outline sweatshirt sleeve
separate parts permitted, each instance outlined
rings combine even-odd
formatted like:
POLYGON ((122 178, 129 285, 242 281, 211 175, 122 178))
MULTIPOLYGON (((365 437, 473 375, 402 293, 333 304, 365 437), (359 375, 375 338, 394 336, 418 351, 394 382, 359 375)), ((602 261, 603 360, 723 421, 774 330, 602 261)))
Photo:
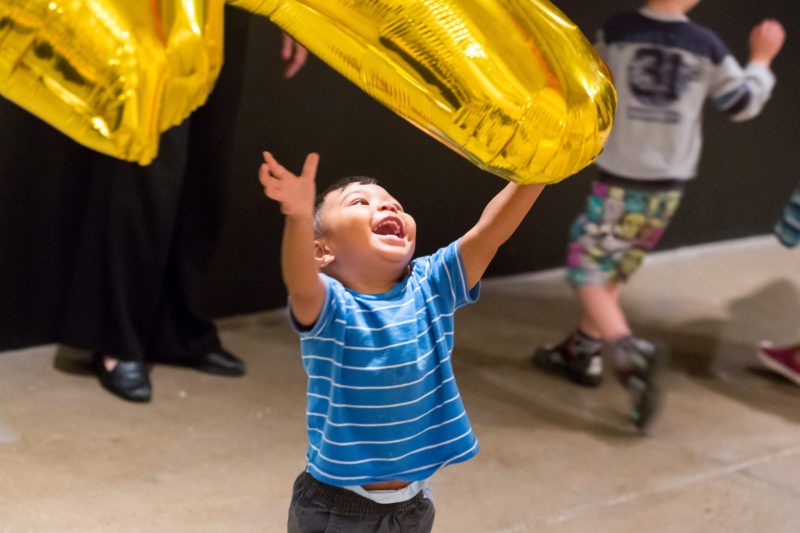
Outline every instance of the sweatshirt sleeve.
POLYGON ((732 55, 728 54, 716 65, 712 78, 710 96, 716 108, 727 114, 734 121, 744 121, 754 118, 759 114, 770 97, 775 84, 775 76, 767 66, 758 62, 752 62, 743 68, 732 55))

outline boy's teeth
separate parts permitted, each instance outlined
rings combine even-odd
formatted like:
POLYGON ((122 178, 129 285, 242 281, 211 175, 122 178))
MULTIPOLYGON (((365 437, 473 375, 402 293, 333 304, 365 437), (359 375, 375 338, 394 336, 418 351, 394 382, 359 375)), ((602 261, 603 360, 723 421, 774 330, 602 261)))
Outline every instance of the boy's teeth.
POLYGON ((390 235, 399 236, 401 232, 400 226, 397 222, 392 220, 388 220, 379 224, 376 228, 375 232, 382 235, 390 235))

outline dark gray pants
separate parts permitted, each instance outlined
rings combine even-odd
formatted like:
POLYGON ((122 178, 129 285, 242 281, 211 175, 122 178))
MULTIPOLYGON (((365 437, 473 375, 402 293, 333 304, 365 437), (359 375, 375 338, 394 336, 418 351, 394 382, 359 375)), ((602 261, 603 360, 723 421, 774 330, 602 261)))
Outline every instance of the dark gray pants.
POLYGON ((295 481, 288 519, 288 533, 430 533, 435 514, 433 502, 423 496, 422 491, 410 500, 393 504, 380 504, 359 495, 349 490, 320 482, 304 471, 295 481))

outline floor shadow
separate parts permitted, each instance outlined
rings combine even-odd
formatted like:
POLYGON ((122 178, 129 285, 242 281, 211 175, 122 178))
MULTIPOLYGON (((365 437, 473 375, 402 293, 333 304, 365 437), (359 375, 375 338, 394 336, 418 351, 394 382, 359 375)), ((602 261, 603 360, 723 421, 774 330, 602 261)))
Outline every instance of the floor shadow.
MULTIPOLYGON (((478 303, 460 310, 457 317, 453 363, 459 385, 466 397, 478 394, 483 401, 498 405, 508 405, 522 412, 508 419, 508 424, 520 424, 528 415, 532 423, 550 424, 576 431, 590 433, 599 439, 618 444, 638 439, 641 435, 633 426, 624 407, 627 399, 623 390, 611 379, 599 389, 581 387, 566 382, 560 377, 544 373, 532 365, 531 356, 541 343, 560 340, 559 336, 565 335, 578 316, 578 307, 568 288, 553 291, 551 282, 539 292, 534 283, 518 290, 505 286, 484 290, 478 303)), ((487 423, 497 423, 496 418, 505 416, 490 408, 485 410, 470 408, 470 418, 479 423, 481 416, 488 416, 487 423)))
MULTIPOLYGON (((496 401, 525 407, 533 417, 572 429, 586 431, 608 440, 626 439, 636 435, 623 411, 616 413, 611 406, 602 403, 613 394, 605 393, 601 400, 598 390, 579 387, 533 368, 529 361, 535 347, 543 343, 560 340, 577 318, 578 306, 570 292, 547 290, 545 296, 536 296, 536 289, 509 290, 505 287, 500 290, 486 290, 478 304, 459 311, 459 322, 467 327, 456 327, 456 347, 454 351, 454 363, 459 381, 496 401), (524 380, 529 386, 510 387, 492 380, 494 373, 524 380)), ((638 335, 665 343, 671 351, 669 367, 672 372, 686 376, 714 392, 736 400, 756 409, 778 415, 793 422, 800 422, 800 391, 793 383, 760 367, 755 355, 760 338, 772 338, 779 342, 789 342, 791 336, 798 328, 797 319, 800 315, 800 297, 796 283, 778 278, 732 301, 724 318, 715 317, 683 322, 667 327, 635 321, 635 312, 629 312, 632 327, 638 335)))
POLYGON ((67 346, 59 345, 53 359, 53 368, 57 370, 68 374, 88 376, 95 376, 95 373, 92 353, 88 351, 67 346))
POLYGON ((800 422, 800 389, 793 383, 761 366, 756 356, 760 339, 772 339, 779 343, 796 342, 800 312, 800 294, 795 283, 777 278, 731 301, 726 319, 710 319, 683 323, 672 331, 658 331, 643 324, 636 330, 669 343, 673 356, 672 369, 684 373, 715 392, 744 403, 753 408, 775 414, 794 422, 800 422))
POLYGON ((626 413, 617 410, 606 399, 607 394, 598 395, 598 390, 584 388, 564 382, 560 378, 543 374, 532 367, 531 363, 495 357, 485 350, 475 346, 461 347, 456 346, 454 353, 454 370, 462 391, 466 391, 467 402, 470 396, 479 395, 482 402, 490 402, 495 405, 508 405, 522 412, 523 416, 498 414, 495 409, 469 408, 470 418, 475 422, 519 424, 526 417, 530 417, 532 423, 548 424, 571 430, 590 433, 600 440, 617 444, 638 439, 640 434, 632 425, 626 413))

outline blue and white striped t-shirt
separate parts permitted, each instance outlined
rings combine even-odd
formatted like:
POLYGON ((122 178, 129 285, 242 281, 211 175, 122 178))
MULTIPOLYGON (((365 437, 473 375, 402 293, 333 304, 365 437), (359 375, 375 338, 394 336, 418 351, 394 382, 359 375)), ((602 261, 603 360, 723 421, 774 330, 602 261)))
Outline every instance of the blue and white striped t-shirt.
POLYGON ((469 291, 457 241, 433 254, 413 261, 410 274, 385 294, 363 294, 345 288, 340 282, 320 273, 327 291, 324 306, 314 326, 309 331, 300 331, 303 364, 309 377, 307 391, 308 471, 320 481, 337 486, 360 485, 394 479, 413 481, 425 479, 447 464, 464 461, 474 456, 479 448, 468 419, 455 381, 451 361, 455 309, 478 299, 479 283, 469 291))

